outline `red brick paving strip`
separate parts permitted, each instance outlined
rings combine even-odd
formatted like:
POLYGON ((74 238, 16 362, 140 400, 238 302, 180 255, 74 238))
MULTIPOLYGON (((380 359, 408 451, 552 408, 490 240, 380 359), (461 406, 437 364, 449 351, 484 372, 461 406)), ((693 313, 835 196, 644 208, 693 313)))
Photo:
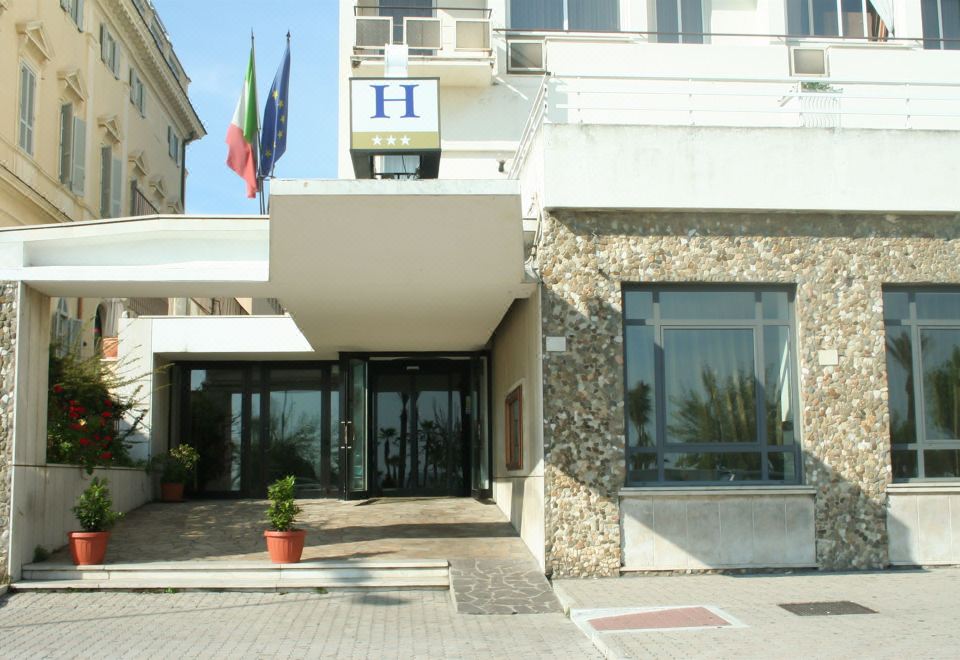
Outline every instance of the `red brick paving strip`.
POLYGON ((598 618, 589 620, 592 627, 598 631, 612 631, 635 630, 665 628, 687 628, 694 627, 727 626, 729 622, 703 607, 690 607, 686 608, 676 608, 647 612, 642 612, 598 618))

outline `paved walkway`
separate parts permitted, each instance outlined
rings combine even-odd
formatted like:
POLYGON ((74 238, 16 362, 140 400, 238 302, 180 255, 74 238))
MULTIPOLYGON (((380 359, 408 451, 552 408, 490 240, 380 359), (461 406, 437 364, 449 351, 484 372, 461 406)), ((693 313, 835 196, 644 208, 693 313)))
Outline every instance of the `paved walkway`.
MULTIPOLYGON (((487 559, 533 561, 532 557, 514 529, 495 504, 464 498, 385 498, 348 502, 327 499, 297 500, 303 509, 298 525, 308 531, 303 559, 487 559)), ((206 500, 173 504, 151 503, 132 512, 114 528, 106 560, 112 563, 194 560, 268 560, 263 535, 267 504, 266 500, 206 500)), ((53 561, 69 561, 68 552, 62 550, 53 556, 53 561)))
POLYGON ((7 658, 51 658, 74 657, 119 658, 369 658, 374 659, 405 658, 600 658, 595 648, 563 614, 537 614, 525 616, 468 616, 455 613, 447 592, 400 591, 375 593, 291 594, 184 593, 174 594, 85 593, 23 594, 0 596, 0 656, 7 658))
POLYGON ((611 658, 882 658, 960 658, 960 626, 956 623, 960 601, 960 569, 938 569, 927 571, 891 571, 872 573, 800 573, 792 575, 742 576, 716 575, 653 577, 644 576, 591 580, 558 580, 553 584, 561 600, 576 615, 581 609, 618 608, 648 608, 666 606, 709 606, 745 625, 703 629, 592 633, 600 648, 611 658), (852 601, 877 613, 802 617, 783 609, 778 605, 818 601, 852 601))
POLYGON ((535 562, 510 560, 453 560, 450 567, 451 589, 458 612, 464 614, 494 615, 503 614, 528 614, 561 613, 561 607, 550 585, 535 562))

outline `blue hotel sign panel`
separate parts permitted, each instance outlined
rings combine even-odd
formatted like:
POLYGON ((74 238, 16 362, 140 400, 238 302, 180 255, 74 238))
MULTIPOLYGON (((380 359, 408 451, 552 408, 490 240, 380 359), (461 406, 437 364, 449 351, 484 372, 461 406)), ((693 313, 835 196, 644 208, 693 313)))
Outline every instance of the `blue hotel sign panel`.
POLYGON ((351 78, 350 82, 351 90, 351 151, 380 153, 399 152, 425 152, 440 150, 439 86, 437 78, 351 78))

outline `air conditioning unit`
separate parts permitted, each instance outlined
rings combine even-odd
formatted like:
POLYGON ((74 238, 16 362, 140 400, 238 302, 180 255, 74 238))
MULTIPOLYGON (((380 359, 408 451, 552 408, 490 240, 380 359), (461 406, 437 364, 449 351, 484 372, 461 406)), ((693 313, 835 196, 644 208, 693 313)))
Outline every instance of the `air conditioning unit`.
POLYGON ((545 45, 543 41, 531 40, 512 40, 507 43, 508 65, 508 73, 544 73, 546 69, 545 64, 545 45))
POLYGON ((423 49, 438 50, 442 49, 441 22, 439 18, 404 17, 404 42, 410 49, 423 49))
POLYGON ((389 17, 356 17, 356 48, 361 49, 381 49, 388 44, 392 44, 392 19, 389 17))
POLYGON ((791 74, 797 76, 829 76, 827 48, 819 48, 795 47, 790 49, 790 58, 791 74))
POLYGON ((490 21, 485 19, 457 19, 455 24, 456 40, 455 48, 458 50, 481 50, 486 51, 490 50, 490 38, 491 32, 490 21))

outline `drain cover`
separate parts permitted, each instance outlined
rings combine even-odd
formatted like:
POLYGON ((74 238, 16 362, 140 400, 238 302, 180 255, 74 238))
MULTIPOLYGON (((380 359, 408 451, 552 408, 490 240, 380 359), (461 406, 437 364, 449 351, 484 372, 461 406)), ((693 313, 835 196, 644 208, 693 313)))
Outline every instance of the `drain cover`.
POLYGON ((876 613, 875 611, 851 601, 832 601, 828 602, 815 602, 799 603, 779 604, 780 607, 799 616, 820 616, 876 613))

